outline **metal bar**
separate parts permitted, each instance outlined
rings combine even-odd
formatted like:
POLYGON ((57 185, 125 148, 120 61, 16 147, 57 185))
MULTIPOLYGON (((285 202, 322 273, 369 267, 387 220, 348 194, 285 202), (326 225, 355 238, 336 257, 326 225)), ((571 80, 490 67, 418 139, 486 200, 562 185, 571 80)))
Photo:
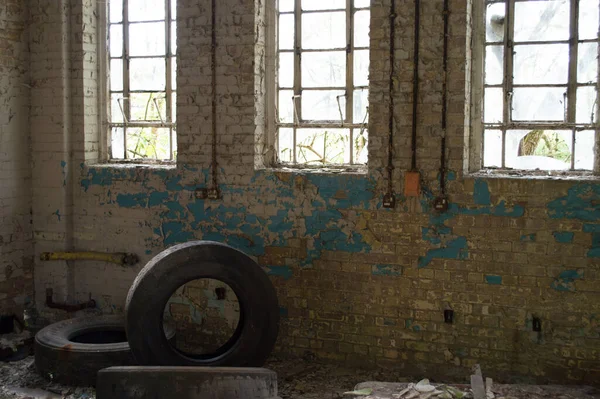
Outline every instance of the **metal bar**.
MULTIPOLYGON (((354 0, 346 0, 346 41, 347 45, 346 50, 346 87, 344 88, 346 92, 346 114, 344 118, 346 122, 353 120, 353 82, 354 76, 353 69, 353 47, 354 43, 353 36, 353 25, 354 17, 353 6, 354 0)), ((350 134, 350 146, 352 146, 352 131, 350 134)), ((352 161, 352 150, 351 152, 350 158, 352 161)))
MULTIPOLYGON (((576 123, 576 93, 577 89, 578 57, 578 30, 579 20, 578 16, 579 12, 579 0, 570 0, 570 29, 569 52, 569 66, 566 110, 565 115, 565 121, 571 123, 576 123)), ((574 169, 575 161, 575 132, 572 131, 571 143, 572 147, 571 154, 571 169, 574 169)))
POLYGON ((449 0, 444 0, 443 21, 444 19, 443 30, 443 78, 442 101, 442 115, 441 120, 442 136, 441 143, 440 166, 440 187, 441 195, 445 197, 446 193, 446 144, 447 122, 447 96, 448 74, 448 48, 449 26, 449 16, 450 12, 449 7, 449 0))
POLYGON ((538 123, 523 123, 515 122, 507 124, 497 123, 485 123, 484 126, 485 128, 498 130, 504 128, 511 130, 524 130, 531 129, 529 130, 543 129, 566 130, 575 129, 579 131, 584 130, 591 130, 595 129, 595 124, 580 124, 559 122, 545 121, 541 121, 538 123))
POLYGON ((128 159, 127 142, 127 123, 130 119, 131 114, 130 109, 130 103, 129 99, 130 95, 130 80, 129 71, 130 67, 129 50, 129 23, 128 0, 123 0, 123 96, 128 99, 124 102, 125 106, 124 108, 125 119, 124 117, 125 125, 123 131, 124 158, 128 159))
POLYGON ((342 128, 353 128, 357 129, 363 127, 365 124, 355 123, 348 123, 340 124, 339 121, 304 121, 300 127, 298 124, 292 123, 279 123, 278 126, 282 128, 292 128, 296 127, 303 128, 333 129, 342 128))
POLYGON ((515 9, 514 0, 506 0, 505 19, 504 55, 504 97, 503 120, 504 126, 502 130, 502 167, 505 167, 506 155, 506 126, 512 119, 511 110, 511 106, 513 86, 513 66, 514 58, 512 41, 514 32, 514 11, 515 9))
POLYGON ((116 128, 133 127, 131 128, 140 127, 147 127, 168 128, 173 128, 177 125, 175 123, 169 122, 162 123, 158 122, 139 122, 117 123, 113 123, 112 122, 111 127, 116 128))
MULTIPOLYGON (((596 39, 597 44, 598 42, 597 51, 597 67, 596 90, 596 98, 595 105, 594 114, 591 121, 595 127, 595 148, 594 150, 595 160, 594 164, 592 168, 595 175, 600 175, 600 27, 599 27, 596 39)), ((600 15, 600 7, 596 12, 600 15)))
MULTIPOLYGON (((294 17, 295 27, 294 32, 294 48, 295 52, 294 59, 294 98, 293 98, 296 117, 298 122, 302 121, 302 105, 298 106, 298 101, 301 101, 302 90, 301 85, 301 65, 302 39, 302 20, 301 16, 302 12, 302 0, 295 0, 294 17)), ((297 130, 294 125, 293 132, 293 163, 297 164, 297 130)))

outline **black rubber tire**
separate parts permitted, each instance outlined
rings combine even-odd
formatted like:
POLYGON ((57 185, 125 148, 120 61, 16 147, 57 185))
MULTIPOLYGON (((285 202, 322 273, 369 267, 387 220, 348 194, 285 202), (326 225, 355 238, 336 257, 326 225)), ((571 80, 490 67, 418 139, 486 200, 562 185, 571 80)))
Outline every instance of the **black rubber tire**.
POLYGON ((279 310, 276 291, 268 277, 259 265, 242 252, 222 243, 206 241, 193 241, 168 248, 152 259, 141 271, 133 283, 129 291, 126 304, 126 328, 131 350, 139 364, 161 366, 197 366, 258 367, 263 365, 273 348, 278 335, 279 319, 279 310), (188 282, 202 278, 209 278, 219 280, 229 285, 237 296, 240 308, 240 317, 238 326, 230 340, 214 353, 203 355, 191 355, 179 351, 167 341, 160 327, 163 321, 163 311, 171 295, 181 286, 188 282))
MULTIPOLYGON (((35 337, 35 364, 39 373, 47 379, 69 385, 80 386, 95 386, 97 378, 97 372, 104 368, 115 366, 127 366, 136 364, 130 349, 128 342, 101 344, 94 344, 74 342, 72 338, 83 334, 104 331, 120 331, 125 332, 125 320, 123 316, 113 315, 102 316, 84 317, 65 320, 49 325, 38 332, 35 337)), ((175 333, 173 326, 165 326, 165 333, 171 340, 175 333)))

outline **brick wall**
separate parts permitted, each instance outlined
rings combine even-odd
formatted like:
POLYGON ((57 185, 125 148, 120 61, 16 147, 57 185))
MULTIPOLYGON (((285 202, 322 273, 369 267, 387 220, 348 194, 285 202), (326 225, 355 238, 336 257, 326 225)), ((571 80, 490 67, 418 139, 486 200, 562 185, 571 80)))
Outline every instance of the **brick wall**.
MULTIPOLYGON (((413 7, 398 1, 396 35, 396 90, 394 177, 398 206, 393 210, 382 209, 388 134, 388 93, 389 1, 372 0, 369 147, 369 168, 367 174, 343 174, 257 169, 256 149, 265 144, 258 102, 264 100, 260 56, 264 50, 261 31, 263 0, 225 0, 217 2, 218 177, 223 199, 216 201, 195 199, 194 189, 209 187, 211 145, 210 2, 206 0, 180 0, 178 8, 178 137, 179 159, 177 167, 96 166, 84 155, 98 137, 83 141, 82 134, 96 127, 73 107, 83 101, 76 87, 86 65, 68 53, 78 46, 78 33, 89 29, 89 43, 98 43, 86 22, 90 12, 87 7, 66 9, 53 0, 36 0, 33 7, 32 68, 34 83, 32 121, 35 166, 33 170, 34 188, 34 223, 37 249, 67 247, 103 251, 130 251, 139 254, 143 262, 133 269, 98 263, 36 263, 37 304, 43 303, 43 287, 51 286, 78 301, 92 295, 103 312, 121 312, 129 286, 144 263, 167 246, 195 239, 224 241, 258 259, 277 287, 282 317, 278 353, 350 364, 390 367, 406 373, 446 379, 463 379, 469 367, 478 362, 494 379, 597 383, 600 379, 600 210, 600 184, 595 180, 574 179, 465 176, 465 105, 468 59, 467 0, 451 0, 449 94, 447 142, 449 211, 440 215, 433 210, 432 201, 439 193, 442 93, 442 0, 422 1, 420 112, 418 116, 417 153, 423 188, 420 198, 403 197, 403 173, 409 169, 412 101, 413 7), (443 323, 444 310, 454 310, 454 324, 443 323), (533 318, 541 319, 542 332, 533 332, 533 318), (63 161, 70 172, 63 176, 63 161)), ((83 61, 94 46, 83 48, 83 61)))
POLYGON ((33 296, 32 236, 30 211, 31 207, 31 181, 29 128, 28 124, 29 106, 28 42, 27 25, 28 14, 26 5, 21 0, 9 0, 0 3, 0 314, 20 313, 25 302, 31 300, 33 296))

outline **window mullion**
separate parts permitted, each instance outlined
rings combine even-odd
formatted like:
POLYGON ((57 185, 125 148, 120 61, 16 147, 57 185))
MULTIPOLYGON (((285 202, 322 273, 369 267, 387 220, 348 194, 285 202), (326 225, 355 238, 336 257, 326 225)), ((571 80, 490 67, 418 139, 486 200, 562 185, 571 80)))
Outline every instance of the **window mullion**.
POLYGON ((129 57, 129 23, 128 0, 123 0, 123 98, 123 109, 125 116, 124 121, 125 125, 123 133, 124 157, 126 159, 128 158, 127 143, 127 124, 130 119, 130 94, 129 57))
MULTIPOLYGON (((578 50, 578 24, 579 26, 578 16, 579 0, 570 0, 570 29, 569 52, 569 69, 567 95, 566 122, 571 123, 576 123, 576 100, 577 84, 578 50)), ((571 169, 574 169, 575 157, 575 131, 572 129, 571 146, 571 169)))
MULTIPOLYGON (((173 120, 172 115, 172 65, 171 30, 171 1, 175 0, 165 0, 165 45, 166 83, 166 92, 165 96, 166 106, 166 121, 170 122, 173 120)), ((172 129, 169 129, 169 159, 173 159, 172 129)))
POLYGON ((295 116, 294 116, 293 143, 293 162, 297 163, 297 153, 296 149, 297 141, 297 122, 302 122, 302 103, 301 99, 302 91, 301 84, 302 80, 301 71, 302 27, 302 9, 301 0, 296 0, 294 12, 295 27, 294 38, 294 46, 295 50, 294 55, 294 94, 293 103, 295 116))
MULTIPOLYGON (((354 43, 353 37, 354 27, 353 25, 354 21, 354 13, 353 0, 346 0, 346 25, 347 47, 346 54, 347 52, 346 67, 346 114, 344 120, 347 123, 352 123, 354 119, 353 116, 354 78, 354 61, 353 63, 354 55, 353 49, 354 43)), ((350 153, 350 164, 354 164, 353 153, 353 129, 350 129, 349 137, 350 153)))
POLYGON ((502 167, 505 167, 506 155, 506 125, 512 121, 511 109, 511 105, 513 93, 513 75, 514 49, 514 22, 515 0, 507 0, 506 4, 505 19, 504 46, 504 89, 503 98, 504 102, 503 115, 502 142, 502 167))

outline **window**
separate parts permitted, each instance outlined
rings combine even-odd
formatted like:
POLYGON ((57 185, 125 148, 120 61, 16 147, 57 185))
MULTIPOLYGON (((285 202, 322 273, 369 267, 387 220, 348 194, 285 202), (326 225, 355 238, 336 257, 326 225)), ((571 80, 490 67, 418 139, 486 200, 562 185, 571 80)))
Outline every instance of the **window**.
POLYGON ((175 104, 176 94, 176 25, 175 20, 176 0, 110 0, 108 14, 108 43, 109 77, 108 81, 110 100, 108 125, 110 137, 109 155, 112 159, 159 160, 172 160, 176 158, 177 151, 176 146, 175 104))
POLYGON ((354 165, 367 163, 367 141, 369 48, 370 0, 278 0, 277 57, 278 66, 277 81, 277 122, 279 163, 291 165, 354 165))
POLYGON ((484 44, 481 51, 484 58, 483 123, 483 167, 554 170, 592 170, 594 166, 594 152, 599 124, 597 112, 599 0, 486 0, 484 5, 485 25, 484 44))

